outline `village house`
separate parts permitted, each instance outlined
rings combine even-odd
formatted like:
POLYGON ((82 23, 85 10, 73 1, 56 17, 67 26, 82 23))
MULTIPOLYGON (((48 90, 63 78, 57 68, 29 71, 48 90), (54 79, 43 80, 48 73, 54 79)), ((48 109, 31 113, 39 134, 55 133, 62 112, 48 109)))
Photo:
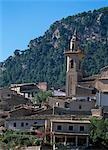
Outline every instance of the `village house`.
POLYGON ((53 145, 53 149, 55 149, 56 144, 59 143, 66 145, 70 145, 71 149, 74 145, 76 147, 80 146, 84 146, 88 147, 89 142, 88 138, 89 134, 90 122, 89 120, 67 120, 69 119, 65 120, 58 120, 56 119, 54 120, 55 119, 51 120, 51 125, 52 141, 53 143, 57 143, 53 145))
POLYGON ((11 111, 9 110, 14 109, 12 108, 21 104, 24 104, 31 105, 31 104, 30 100, 26 98, 21 95, 17 94, 16 92, 11 90, 8 88, 1 88, 0 91, 0 111, 11 111))
POLYGON ((38 84, 34 83, 30 83, 16 84, 11 84, 10 88, 12 91, 16 91, 17 93, 18 94, 19 94, 25 97, 26 98, 31 99, 32 100, 37 92, 39 92, 39 90, 44 91, 48 90, 47 89, 47 83, 45 82, 39 82, 38 84))
POLYGON ((90 121, 91 117, 96 117, 101 118, 103 117, 103 113, 101 108, 98 109, 94 108, 96 109, 91 109, 91 114, 83 114, 83 116, 81 112, 80 114, 77 113, 76 112, 74 116, 73 114, 69 119, 65 114, 64 118, 57 118, 57 117, 50 120, 51 124, 51 143, 55 143, 53 145, 53 150, 55 150, 56 147, 59 143, 61 147, 61 144, 65 145, 69 148, 81 147, 88 147, 88 146, 90 143, 89 139, 90 127, 90 121))
POLYGON ((41 119, 40 117, 40 119, 36 118, 33 119, 32 117, 28 116, 29 117, 23 116, 21 117, 10 117, 10 118, 6 120, 5 125, 6 128, 12 130, 17 131, 21 131, 26 132, 24 131, 31 132, 33 131, 33 127, 35 127, 35 130, 41 127, 43 127, 44 129, 45 123, 45 119, 41 119))
POLYGON ((20 105, 31 105, 31 103, 29 99, 25 98, 22 96, 18 94, 14 91, 12 91, 8 88, 1 88, 0 91, 0 126, 4 126, 5 119, 10 116, 10 113, 14 108, 19 106, 20 105))

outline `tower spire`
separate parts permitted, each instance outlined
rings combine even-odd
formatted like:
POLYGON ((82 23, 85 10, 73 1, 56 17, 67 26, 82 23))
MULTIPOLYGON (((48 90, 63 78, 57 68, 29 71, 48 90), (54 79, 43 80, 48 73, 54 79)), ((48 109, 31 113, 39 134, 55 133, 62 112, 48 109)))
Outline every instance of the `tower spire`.
POLYGON ((70 51, 77 51, 77 32, 75 28, 74 33, 71 39, 70 44, 70 51))

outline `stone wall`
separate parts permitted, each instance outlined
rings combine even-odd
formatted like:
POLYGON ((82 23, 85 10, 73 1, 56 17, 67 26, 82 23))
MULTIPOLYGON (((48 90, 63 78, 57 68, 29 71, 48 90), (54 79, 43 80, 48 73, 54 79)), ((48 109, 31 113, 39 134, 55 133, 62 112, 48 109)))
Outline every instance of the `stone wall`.
POLYGON ((60 107, 64 108, 64 104, 65 98, 51 97, 49 97, 48 100, 48 105, 52 107, 56 106, 54 107, 60 107))
POLYGON ((103 111, 102 108, 98 108, 100 109, 93 109, 91 110, 92 114, 92 116, 99 117, 103 115, 103 111))

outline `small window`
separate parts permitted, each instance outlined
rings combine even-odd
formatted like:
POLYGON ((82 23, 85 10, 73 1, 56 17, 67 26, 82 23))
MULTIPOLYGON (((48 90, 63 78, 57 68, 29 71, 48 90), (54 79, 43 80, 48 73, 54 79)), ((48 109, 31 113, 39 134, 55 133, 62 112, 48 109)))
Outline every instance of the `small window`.
POLYGON ((16 127, 16 122, 15 123, 14 121, 13 126, 16 127))
POLYGON ((28 123, 26 123, 26 126, 28 126, 28 123))
POLYGON ((9 94, 6 96, 10 97, 12 95, 9 94))
POLYGON ((24 127, 24 123, 22 121, 21 126, 22 127, 24 127))
POLYGON ((69 130, 72 131, 73 131, 73 126, 69 126, 69 130))
POLYGON ((62 130, 62 126, 60 125, 58 125, 57 128, 57 130, 62 130))
POLYGON ((79 105, 79 109, 82 109, 81 105, 79 105))
POLYGON ((67 102, 65 102, 65 108, 69 108, 69 103, 67 102))
POLYGON ((84 126, 80 126, 80 131, 84 131, 84 126))
POLYGON ((92 94, 96 94, 96 89, 93 89, 92 92, 92 94))
POLYGON ((37 124, 37 122, 34 122, 34 124, 37 124))

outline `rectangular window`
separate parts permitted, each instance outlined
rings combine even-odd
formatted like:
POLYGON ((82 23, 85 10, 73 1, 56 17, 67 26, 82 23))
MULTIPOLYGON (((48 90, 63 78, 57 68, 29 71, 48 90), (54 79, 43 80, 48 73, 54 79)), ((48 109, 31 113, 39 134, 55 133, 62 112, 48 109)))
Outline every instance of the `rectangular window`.
POLYGON ((69 130, 72 131, 73 131, 73 126, 69 126, 69 130))
POLYGON ((34 97, 34 93, 32 91, 32 97, 34 97))
POLYGON ((84 126, 80 126, 80 131, 84 131, 84 126))
POLYGON ((13 126, 16 127, 16 122, 15 123, 14 121, 13 126))
POLYGON ((30 93, 28 93, 28 97, 30 97, 30 93))
POLYGON ((22 121, 21 126, 22 127, 24 127, 24 123, 22 121))
POLYGON ((80 110, 82 108, 80 104, 79 107, 80 110))
POLYGON ((28 126, 28 123, 26 123, 26 126, 28 126))
POLYGON ((60 125, 58 125, 57 128, 57 130, 62 130, 62 126, 60 125))

